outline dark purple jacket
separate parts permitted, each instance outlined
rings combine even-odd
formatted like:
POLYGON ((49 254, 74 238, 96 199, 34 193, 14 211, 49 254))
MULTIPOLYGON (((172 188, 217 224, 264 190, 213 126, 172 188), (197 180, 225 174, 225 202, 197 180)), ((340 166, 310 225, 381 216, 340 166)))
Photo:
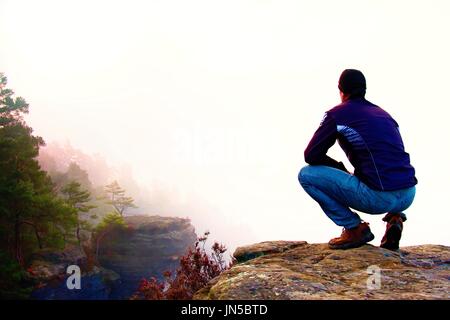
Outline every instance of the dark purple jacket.
POLYGON ((398 190, 411 187, 417 184, 414 168, 411 166, 409 154, 405 152, 398 124, 386 111, 361 97, 348 100, 326 112, 325 116, 320 126, 315 133, 304 153, 306 162, 312 165, 325 165, 345 170, 344 165, 326 155, 327 151, 337 140, 355 169, 353 174, 372 189, 384 191, 398 190))

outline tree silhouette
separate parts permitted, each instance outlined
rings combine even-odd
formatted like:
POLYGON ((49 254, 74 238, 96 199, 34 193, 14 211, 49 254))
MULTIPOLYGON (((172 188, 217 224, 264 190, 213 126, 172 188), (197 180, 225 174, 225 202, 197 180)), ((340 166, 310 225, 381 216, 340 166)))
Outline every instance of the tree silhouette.
POLYGON ((121 216, 123 216, 125 212, 129 208, 138 208, 134 203, 134 199, 131 197, 125 196, 125 190, 121 188, 117 181, 114 181, 110 184, 105 186, 105 192, 108 198, 107 203, 113 206, 117 213, 121 216))

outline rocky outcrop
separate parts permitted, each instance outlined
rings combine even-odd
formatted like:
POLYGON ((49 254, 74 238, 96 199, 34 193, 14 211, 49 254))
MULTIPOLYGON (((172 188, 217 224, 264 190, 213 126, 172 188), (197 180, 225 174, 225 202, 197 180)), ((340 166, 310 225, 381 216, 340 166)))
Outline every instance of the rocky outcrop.
POLYGON ((31 299, 50 300, 56 299, 65 300, 76 300, 83 299, 85 300, 108 299, 111 293, 120 282, 120 276, 111 270, 95 266, 91 268, 87 266, 86 256, 79 246, 75 245, 71 245, 60 251, 42 250, 34 255, 31 264, 28 269, 28 274, 30 279, 36 286, 31 295, 31 299), (69 275, 66 271, 70 265, 76 265, 80 267, 81 273, 81 282, 82 286, 80 290, 70 290, 67 288, 66 281, 69 275))
POLYGON ((179 259, 187 250, 189 246, 193 246, 197 238, 193 227, 188 219, 172 217, 150 216, 129 216, 124 218, 128 227, 126 231, 109 234, 102 240, 98 259, 101 266, 114 271, 120 275, 121 284, 115 287, 109 298, 116 299, 124 299, 130 297, 137 289, 141 279, 152 277, 161 278, 164 271, 177 269, 179 263, 179 259))
POLYGON ((128 299, 137 289, 142 278, 161 277, 164 271, 173 270, 178 266, 180 256, 186 253, 189 246, 193 246, 197 238, 193 227, 188 219, 154 216, 127 216, 125 220, 127 228, 109 233, 101 241, 98 260, 100 266, 90 266, 84 252, 78 245, 67 246, 61 253, 49 250, 43 250, 35 255, 28 270, 31 278, 36 287, 31 296, 35 299, 128 299), (78 265, 81 270, 81 290, 67 290, 66 280, 69 275, 66 273, 68 265, 78 265))
POLYGON ((195 294, 194 299, 355 299, 450 299, 450 247, 438 245, 427 245, 404 247, 397 253, 369 245, 349 250, 330 250, 326 244, 309 244, 305 242, 273 241, 238 248, 234 254, 237 263, 230 269, 211 281, 207 286, 195 294))

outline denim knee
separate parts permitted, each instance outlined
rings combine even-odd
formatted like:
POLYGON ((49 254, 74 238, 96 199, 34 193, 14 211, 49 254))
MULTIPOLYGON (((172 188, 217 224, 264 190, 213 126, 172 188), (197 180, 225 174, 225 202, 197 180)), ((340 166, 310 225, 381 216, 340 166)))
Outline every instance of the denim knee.
POLYGON ((298 180, 301 185, 304 185, 308 183, 309 181, 308 177, 309 177, 308 173, 311 171, 311 167, 310 165, 306 165, 300 170, 298 176, 298 180))

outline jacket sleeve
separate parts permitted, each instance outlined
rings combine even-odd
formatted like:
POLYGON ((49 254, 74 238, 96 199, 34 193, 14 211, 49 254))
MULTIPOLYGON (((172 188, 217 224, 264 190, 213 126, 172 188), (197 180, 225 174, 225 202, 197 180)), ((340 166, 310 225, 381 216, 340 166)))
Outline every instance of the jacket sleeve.
POLYGON ((344 171, 348 172, 342 162, 338 162, 327 155, 327 151, 334 145, 338 136, 337 128, 336 123, 332 115, 326 113, 319 127, 316 131, 304 152, 305 161, 311 165, 323 165, 336 168, 344 171))

